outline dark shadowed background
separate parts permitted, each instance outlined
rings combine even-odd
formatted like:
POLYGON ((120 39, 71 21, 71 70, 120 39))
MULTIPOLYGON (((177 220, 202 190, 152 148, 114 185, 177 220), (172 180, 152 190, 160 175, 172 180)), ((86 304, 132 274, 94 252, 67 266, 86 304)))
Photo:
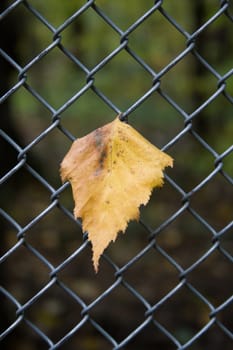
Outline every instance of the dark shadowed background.
POLYGON ((203 0, 157 1, 131 0, 61 1, 49 0, 9 1, 1 0, 0 5, 0 128, 0 164, 1 186, 0 190, 1 250, 1 316, 2 348, 23 350, 52 349, 58 348, 70 350, 149 349, 231 350, 233 346, 232 277, 233 245, 232 230, 233 168, 232 141, 233 137, 232 18, 232 4, 227 1, 203 0), (149 204, 141 209, 141 222, 132 222, 124 235, 120 235, 115 243, 110 245, 101 261, 98 274, 94 273, 91 260, 91 248, 83 236, 80 223, 72 219, 73 203, 70 185, 62 185, 59 174, 60 163, 71 145, 72 139, 77 138, 114 119, 120 111, 128 118, 128 122, 155 145, 166 150, 174 159, 174 168, 166 170, 165 187, 154 191, 149 204))

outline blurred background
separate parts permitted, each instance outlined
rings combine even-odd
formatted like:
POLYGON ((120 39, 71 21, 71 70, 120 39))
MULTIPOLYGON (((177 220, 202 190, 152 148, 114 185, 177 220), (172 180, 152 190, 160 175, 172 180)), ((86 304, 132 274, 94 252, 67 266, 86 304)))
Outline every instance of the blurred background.
MULTIPOLYGON (((1 106, 1 129, 23 149, 30 145, 26 153, 27 162, 54 190, 62 186, 59 174, 60 163, 71 145, 70 135, 77 138, 114 119, 118 110, 125 112, 152 87, 153 78, 146 65, 156 74, 161 72, 180 54, 187 48, 187 33, 192 34, 218 12, 227 1, 197 0, 164 1, 161 11, 156 10, 128 34, 128 47, 145 63, 140 63, 125 50, 120 51, 94 74, 94 86, 117 108, 113 108, 90 87, 60 114, 58 127, 48 129, 53 123, 53 112, 58 110, 87 85, 87 72, 91 71, 120 45, 121 35, 97 13, 101 10, 123 33, 154 6, 154 2, 139 0, 119 1, 97 0, 94 5, 66 25, 54 37, 53 28, 57 29, 80 8, 85 5, 86 1, 11 1, 1 0, 0 13, 5 13, 0 22, 0 47, 8 56, 0 54, 0 95, 4 97, 1 106), (61 46, 56 45, 32 64, 33 60, 54 42, 59 34, 61 46), (26 83, 7 95, 22 78, 25 73, 26 83), (78 60, 78 65, 66 54, 64 50, 78 60), (165 17, 167 13, 181 30, 165 17), (27 67, 19 77, 20 68, 27 67)), ((129 123, 160 149, 171 143, 166 150, 174 159, 174 168, 165 170, 171 181, 165 181, 164 188, 154 191, 149 204, 141 209, 141 219, 147 225, 131 222, 125 235, 119 235, 117 241, 106 250, 107 255, 119 268, 128 263, 148 245, 150 233, 155 231, 184 205, 182 191, 188 193, 214 171, 217 157, 232 147, 233 124, 232 111, 233 79, 228 73, 232 68, 233 41, 230 4, 226 13, 221 14, 193 39, 196 51, 209 65, 209 69, 191 51, 160 78, 160 90, 154 92, 128 115, 129 123), (191 132, 185 132, 185 118, 211 99, 192 119, 191 132), (224 92, 214 96, 224 76, 226 85, 224 92), (203 142, 194 137, 195 132, 203 142), (173 102, 167 100, 164 95, 168 96, 173 102)), ((229 151, 222 159, 222 166, 225 176, 218 172, 189 198, 191 210, 185 210, 173 221, 156 234, 156 244, 184 269, 188 269, 213 246, 213 233, 223 231, 219 241, 224 254, 217 248, 187 274, 187 280, 216 308, 232 295, 232 257, 233 249, 232 226, 227 227, 232 221, 232 198, 233 155, 229 151), (193 209, 204 221, 191 214, 193 209)), ((3 260, 1 267, 1 284, 22 306, 48 283, 50 268, 26 246, 31 246, 56 268, 84 243, 81 227, 57 206, 27 228, 23 243, 3 260)), ((1 214, 1 249, 3 255, 17 244, 17 232, 29 224, 51 204, 51 191, 29 171, 27 167, 21 166, 3 183, 0 190, 0 206, 11 219, 1 214), (19 226, 12 225, 12 220, 19 226)), ((55 343, 67 334, 82 318, 82 307, 58 285, 54 285, 25 311, 25 317, 38 327, 55 343)), ((154 305, 179 283, 179 270, 153 246, 121 275, 150 305, 154 305)), ((183 345, 209 322, 210 307, 185 285, 154 313, 154 318, 162 325, 183 345)), ((122 284, 90 310, 90 316, 119 343, 144 321, 145 305, 122 284)), ((89 245, 58 274, 58 279, 78 295, 86 304, 90 304, 116 281, 114 268, 107 259, 101 258, 99 273, 95 275, 91 261, 91 248, 89 245)), ((49 348, 45 341, 23 320, 1 341, 4 349, 32 350, 49 348)), ((65 349, 106 350, 114 347, 88 322, 60 348, 65 349)), ((174 342, 150 323, 129 342, 125 349, 176 349, 174 342)), ((190 345, 189 349, 232 350, 232 338, 215 323, 211 328, 190 345)), ((4 176, 19 163, 19 151, 0 134, 0 176, 4 176)), ((2 293, 1 298, 1 333, 16 320, 16 305, 2 293)), ((218 319, 233 335, 232 303, 217 314, 218 319)), ((73 198, 68 185, 59 195, 59 204, 73 213, 73 198)))

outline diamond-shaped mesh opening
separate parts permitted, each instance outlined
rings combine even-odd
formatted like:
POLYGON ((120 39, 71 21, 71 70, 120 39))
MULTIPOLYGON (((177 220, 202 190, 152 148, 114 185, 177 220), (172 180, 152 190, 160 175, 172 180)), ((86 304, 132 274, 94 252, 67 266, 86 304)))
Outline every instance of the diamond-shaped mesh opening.
POLYGON ((108 24, 91 8, 90 8, 75 19, 66 29, 62 31, 62 43, 65 47, 70 52, 82 62, 90 69, 91 69, 100 62, 119 46, 119 36, 113 28, 110 28, 108 24), (103 39, 100 41, 95 38, 99 36, 103 39), (92 50, 89 50, 91 46, 92 50), (79 38, 82 37, 82 40, 79 38))
POLYGON ((194 294, 184 287, 183 287, 174 295, 163 305, 154 312, 154 318, 158 321, 171 333, 182 343, 186 343, 199 331, 208 323, 209 319, 208 315, 209 309, 207 305, 194 294), (177 307, 181 306, 182 303, 182 311, 180 314, 176 314, 172 311, 177 307), (191 310, 195 310, 192 319, 190 319, 190 314, 191 310))
POLYGON ((204 261, 199 263, 192 271, 189 276, 189 279, 192 284, 216 307, 220 305, 231 296, 229 291, 225 290, 220 292, 223 281, 226 281, 232 288, 233 284, 230 275, 231 265, 231 261, 229 260, 222 254, 217 250, 210 255, 208 259, 204 261), (209 264, 215 264, 216 266, 215 270, 209 272, 209 279, 207 282, 204 276, 209 269, 209 264), (223 277, 226 273, 227 277, 223 277))
POLYGON ((147 18, 148 19, 139 25, 129 36, 129 46, 150 66, 157 72, 161 71, 166 66, 177 56, 183 51, 186 46, 186 42, 185 38, 179 31, 175 29, 173 25, 169 22, 157 11, 156 11, 147 18), (150 28, 158 28, 163 26, 164 33, 162 37, 159 30, 154 33, 150 28))
POLYGON ((118 341, 122 340, 126 337, 136 328, 144 321, 144 317, 145 309, 144 305, 129 291, 125 288, 120 285, 112 291, 109 295, 104 297, 90 312, 90 316, 94 319, 101 319, 99 324, 118 341), (108 305, 109 310, 108 314, 103 315, 102 308, 108 305), (114 326, 120 322, 119 327, 114 326))
POLYGON ((199 214, 208 221, 209 224, 218 229, 222 229, 226 226, 231 222, 231 214, 228 210, 230 204, 231 206, 232 197, 233 193, 231 184, 220 174, 217 174, 201 189, 193 197, 193 208, 198 211, 199 214), (218 197, 219 190, 225 199, 223 200, 218 197), (205 211, 206 206, 208 206, 208 212, 205 211))
POLYGON ((72 254, 75 249, 74 248, 79 246, 83 243, 82 238, 81 230, 75 221, 69 219, 62 211, 55 207, 53 210, 52 210, 37 223, 27 232, 26 241, 34 247, 37 250, 54 265, 58 265, 72 254), (59 220, 59 227, 54 228, 53 223, 59 220), (60 247, 59 251, 56 250, 59 245, 60 247))
POLYGON ((105 65, 102 69, 95 74, 95 81, 96 87, 100 89, 105 95, 122 108, 126 108, 142 95, 150 89, 151 85, 151 78, 139 63, 126 52, 122 50, 118 55, 111 59, 111 61, 105 65), (108 77, 110 71, 112 75, 111 83, 110 84, 108 77), (121 70, 121 74, 119 75, 119 70, 121 70), (142 82, 138 85, 138 81, 142 82))
MULTIPOLYGON (((81 137, 90 132, 94 129, 99 127, 115 118, 116 113, 102 100, 90 89, 80 96, 62 115, 61 118, 61 125, 65 128, 77 138, 81 137), (97 113, 94 112, 97 111, 97 113)), ((64 137, 64 142, 68 141, 64 137)), ((67 150, 71 143, 71 142, 67 146, 67 150)), ((63 155, 63 152, 60 154, 63 155)))
POLYGON ((179 275, 176 269, 169 262, 165 257, 160 254, 152 247, 147 253, 143 255, 139 261, 131 265, 124 274, 125 280, 143 296, 148 302, 153 304, 158 301, 162 298, 173 288, 177 285, 179 279, 179 275), (144 271, 144 279, 142 280, 140 276, 136 272, 139 267, 144 271), (167 272, 164 275, 164 279, 161 281, 159 277, 163 270, 167 272), (145 279, 149 281, 149 283, 145 283, 145 279))
POLYGON ((211 102, 205 110, 201 114, 194 118, 193 123, 195 130, 197 130, 199 135, 212 147, 214 147, 214 150, 220 153, 224 152, 227 148, 231 146, 232 144, 231 140, 227 137, 221 136, 232 132, 231 119, 232 121, 231 110, 231 103, 221 94, 211 102), (219 131, 221 131, 220 136, 219 131))
POLYGON ((188 212, 184 212, 167 228, 158 236, 157 240, 158 244, 184 268, 187 268, 200 258, 212 245, 211 238, 212 238, 210 233, 205 226, 194 217, 188 212), (188 248, 185 250, 181 249, 182 244, 188 248))
POLYGON ((157 348, 167 350, 232 349, 233 330, 232 319, 232 272, 233 252, 232 229, 232 187, 233 183, 232 142, 233 123, 232 118, 232 4, 226 0, 186 2, 132 0, 112 2, 105 0, 79 0, 75 2, 13 1, 1 0, 0 5, 0 66, 1 72, 0 95, 1 114, 0 145, 0 163, 1 281, 1 346, 5 349, 66 349, 105 350, 157 348), (62 185, 59 174, 60 164, 73 140, 114 119, 119 113, 152 143, 166 151, 174 158, 174 169, 166 169, 164 187, 153 192, 148 206, 140 208, 141 216, 139 222, 130 222, 126 234, 120 234, 116 242, 111 244, 101 258, 99 273, 95 274, 91 262, 91 246, 82 230, 82 222, 74 218, 71 186, 67 183, 62 185))
POLYGON ((74 327, 76 322, 81 320, 82 318, 81 314, 82 308, 79 304, 62 289, 58 286, 53 286, 38 299, 37 303, 29 307, 26 312, 27 318, 32 322, 46 334, 54 341, 58 341, 62 337, 74 327), (79 318, 76 318, 76 315, 79 315, 79 318))
POLYGON ((48 28, 41 23, 25 6, 19 5, 12 10, 6 17, 4 17, 1 23, 1 30, 6 31, 9 36, 12 35, 12 40, 16 40, 13 35, 14 32, 9 31, 11 25, 15 25, 22 35, 25 35, 26 26, 22 22, 21 24, 17 22, 17 18, 23 18, 29 25, 33 25, 35 29, 34 31, 29 31, 27 36, 27 40, 23 40, 20 42, 15 42, 15 45, 12 50, 13 54, 9 51, 7 44, 7 40, 3 38, 4 42, 2 49, 7 53, 15 60, 17 59, 18 64, 26 65, 44 50, 51 43, 52 35, 48 28), (21 53, 20 57, 17 57, 17 52, 21 49, 21 53))
POLYGON ((10 196, 15 196, 15 192, 11 192, 12 187, 15 182, 19 183, 19 184, 23 181, 27 181, 28 185, 23 191, 21 188, 18 189, 16 198, 13 205, 8 209, 8 214, 12 216, 20 225, 26 225, 44 210, 50 203, 50 194, 46 188, 37 180, 29 173, 23 169, 21 169, 11 177, 5 184, 5 188, 7 192, 10 196))
POLYGON ((26 244, 22 243, 22 245, 17 247, 17 249, 7 258, 3 264, 3 268, 7 270, 12 277, 14 276, 14 284, 12 280, 8 280, 2 285, 20 302, 25 302, 36 294, 47 281, 48 269, 38 258, 29 248, 26 244), (38 275, 38 279, 32 279, 33 274, 38 275), (13 268, 14 265, 19 267, 16 269, 13 268))
POLYGON ((27 81, 30 86, 34 89, 48 102, 54 107, 58 108, 64 103, 68 100, 80 89, 85 85, 85 76, 81 70, 61 51, 56 47, 44 57, 33 65, 27 73, 28 77, 27 81))
MULTIPOLYGON (((159 93, 155 92, 141 105, 132 114, 135 120, 135 128, 142 131, 140 132, 144 135, 147 135, 147 138, 158 147, 161 148, 171 139, 176 136, 179 132, 183 130, 183 118, 159 93), (168 130, 167 126, 168 124, 172 127, 168 130), (166 133, 164 132, 166 129, 166 133)), ((170 149, 170 153, 174 150, 170 149)))

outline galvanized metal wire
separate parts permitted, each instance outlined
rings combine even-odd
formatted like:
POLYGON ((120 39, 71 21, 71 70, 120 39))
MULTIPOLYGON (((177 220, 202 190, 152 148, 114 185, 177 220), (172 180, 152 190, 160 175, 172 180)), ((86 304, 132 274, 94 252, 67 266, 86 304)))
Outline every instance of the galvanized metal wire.
MULTIPOLYGON (((18 79, 0 98, 0 103, 4 104, 14 94, 21 89, 31 95, 38 105, 43 106, 51 116, 51 124, 23 148, 5 131, 0 128, 0 136, 17 154, 17 162, 2 177, 0 181, 2 188, 7 185, 8 181, 23 168, 49 193, 50 204, 25 225, 21 225, 4 206, 0 210, 1 216, 16 233, 17 241, 1 256, 0 263, 2 267, 22 246, 33 255, 47 270, 47 280, 24 302, 19 301, 12 290, 2 286, 0 291, 3 299, 14 309, 14 317, 1 332, 1 341, 14 337, 19 327, 29 328, 41 342, 42 348, 52 350, 64 347, 69 350, 69 340, 74 337, 79 338, 79 332, 89 324, 106 342, 106 349, 127 349, 132 341, 150 326, 154 331, 154 337, 160 334, 167 339, 171 349, 198 349, 198 341, 214 327, 220 329, 229 345, 229 350, 233 345, 233 330, 221 320, 221 311, 232 308, 233 295, 230 289, 227 297, 217 306, 190 281, 190 275, 217 252, 231 265, 233 260, 230 250, 222 242, 223 237, 232 233, 233 220, 218 231, 192 204, 192 199, 217 176, 221 176, 230 188, 233 184, 233 178, 224 168, 224 161, 233 151, 232 145, 219 154, 193 127, 194 120, 220 95, 232 105, 233 99, 226 87, 233 74, 233 68, 222 75, 200 54, 196 45, 196 39, 213 23, 222 16, 232 23, 229 1, 219 1, 217 10, 196 31, 189 33, 165 10, 164 1, 157 1, 131 25, 124 31, 112 20, 96 1, 90 0, 79 6, 71 16, 58 27, 54 27, 30 1, 18 0, 10 3, 0 15, 0 24, 20 6, 36 21, 38 21, 51 32, 52 41, 25 65, 21 65, 18 61, 2 48, 0 48, 0 56, 16 71, 18 79), (56 266, 26 238, 32 228, 56 209, 80 228, 82 223, 74 219, 71 211, 59 200, 61 195, 69 186, 68 182, 55 188, 28 160, 28 156, 34 147, 51 134, 54 130, 58 130, 71 142, 76 138, 61 122, 64 114, 86 91, 90 91, 116 114, 121 113, 121 119, 125 120, 149 98, 156 93, 183 119, 183 129, 164 144, 162 149, 168 151, 188 134, 213 158, 213 169, 187 193, 171 176, 165 175, 166 180, 180 198, 176 211, 172 214, 157 227, 151 228, 145 221, 140 223, 148 235, 147 244, 123 266, 118 266, 108 252, 103 256, 111 271, 114 280, 89 304, 59 276, 64 269, 69 269, 71 264, 90 246, 85 234, 82 241, 67 258, 56 266), (28 81, 28 72, 54 49, 58 50, 79 69, 86 75, 86 83, 72 96, 56 110, 28 81), (119 45, 91 69, 77 58, 63 42, 63 31, 89 9, 118 35, 119 45), (161 71, 155 71, 130 45, 130 36, 157 11, 169 22, 174 31, 178 31, 186 41, 186 45, 161 71), (151 79, 151 87, 124 111, 117 105, 95 84, 95 76, 121 52, 126 53, 151 79), (186 112, 163 88, 161 83, 168 72, 188 55, 192 55, 215 81, 216 89, 206 100, 191 113, 186 112), (203 253, 191 265, 184 267, 161 246, 157 238, 174 222, 187 212, 209 233, 209 248, 203 248, 203 253), (50 337, 44 329, 30 318, 29 312, 55 285, 81 309, 74 326, 57 340, 50 337), (167 327, 158 320, 157 315, 158 310, 169 302, 174 296, 179 295, 180 290, 186 290, 208 309, 209 320, 204 322, 198 331, 183 342, 167 327), (138 321, 138 325, 123 338, 119 340, 104 327, 94 312, 98 304, 104 304, 107 297, 120 287, 127 291, 144 309, 143 319, 138 321), (156 251, 176 273, 176 284, 155 302, 148 301, 127 278, 127 272, 136 264, 140 267, 140 262, 150 251, 156 251)), ((190 309, 190 319, 195 311, 190 309)))

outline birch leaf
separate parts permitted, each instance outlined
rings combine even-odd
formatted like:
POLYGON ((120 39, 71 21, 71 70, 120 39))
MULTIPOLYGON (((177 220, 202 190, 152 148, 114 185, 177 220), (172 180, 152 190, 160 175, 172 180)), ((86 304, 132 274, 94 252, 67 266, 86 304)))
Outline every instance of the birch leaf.
POLYGON ((111 241, 115 241, 118 233, 125 231, 130 220, 139 219, 139 205, 146 205, 154 187, 163 185, 163 169, 168 166, 173 166, 172 158, 154 146, 132 127, 116 118, 114 121, 99 128, 87 135, 74 141, 70 149, 63 160, 61 166, 61 177, 63 181, 68 180, 71 184, 75 204, 74 213, 75 217, 82 219, 83 232, 88 232, 88 237, 92 244, 94 269, 98 271, 99 258, 111 241))

